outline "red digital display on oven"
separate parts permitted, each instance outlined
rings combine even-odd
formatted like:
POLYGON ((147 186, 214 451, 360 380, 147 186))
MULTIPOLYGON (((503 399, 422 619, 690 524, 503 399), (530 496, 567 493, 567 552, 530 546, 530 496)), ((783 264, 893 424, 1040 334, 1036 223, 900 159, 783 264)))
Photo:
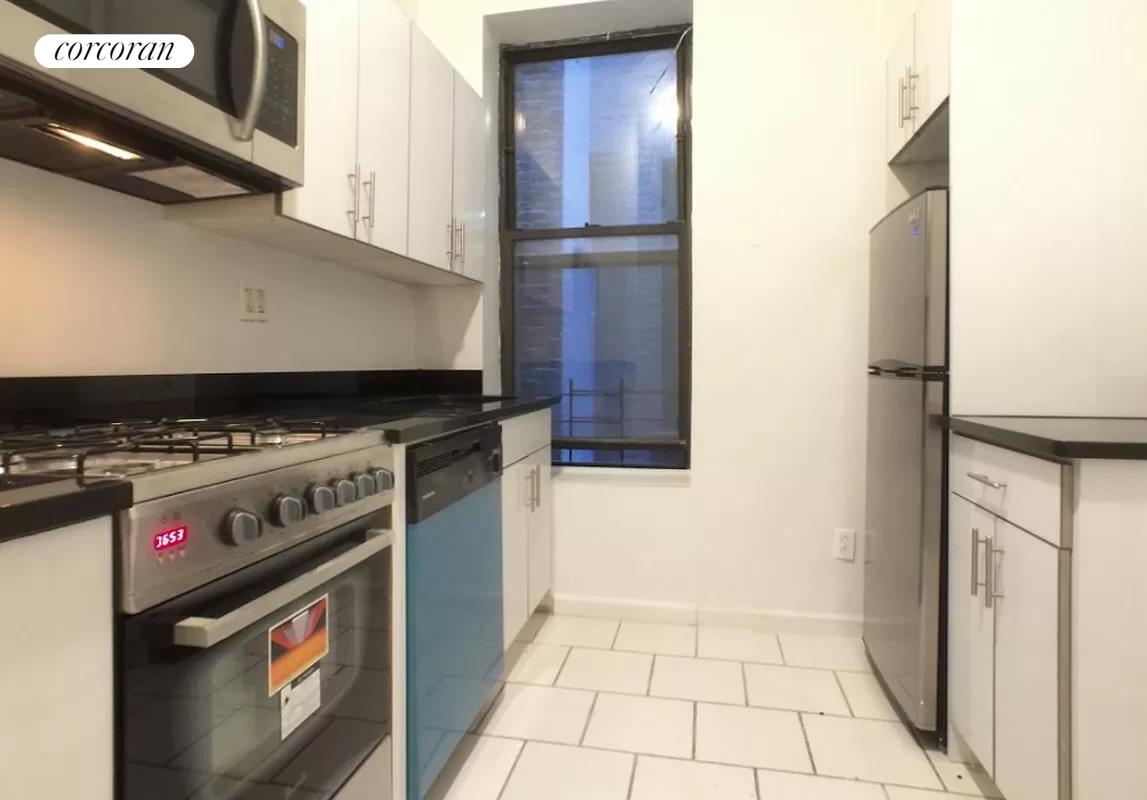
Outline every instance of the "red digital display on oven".
POLYGON ((186 544, 188 540, 189 536, 188 528, 184 526, 159 533, 154 536, 153 541, 153 550, 156 552, 162 552, 176 548, 186 544))

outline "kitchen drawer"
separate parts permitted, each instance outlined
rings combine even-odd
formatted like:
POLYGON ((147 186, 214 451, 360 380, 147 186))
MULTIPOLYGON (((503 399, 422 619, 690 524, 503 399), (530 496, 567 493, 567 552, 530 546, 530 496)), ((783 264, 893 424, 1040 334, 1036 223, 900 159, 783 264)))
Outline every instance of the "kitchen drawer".
POLYGON ((953 434, 951 442, 950 490, 1056 546, 1061 546, 1061 464, 1036 458, 953 434), (982 476, 983 480, 976 480, 972 475, 982 476))
POLYGON ((501 421, 502 432, 503 462, 505 466, 509 466, 550 444, 552 436, 551 423, 551 409, 539 411, 501 421))

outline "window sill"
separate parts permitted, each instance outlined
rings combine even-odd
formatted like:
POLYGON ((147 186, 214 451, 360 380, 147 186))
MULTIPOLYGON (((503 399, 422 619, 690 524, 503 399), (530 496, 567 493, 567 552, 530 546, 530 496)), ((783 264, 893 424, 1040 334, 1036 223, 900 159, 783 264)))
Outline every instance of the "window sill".
POLYGON ((554 466, 554 479, 564 482, 573 482, 585 484, 619 484, 667 487, 687 487, 691 485, 691 469, 658 469, 643 467, 566 466, 554 466))

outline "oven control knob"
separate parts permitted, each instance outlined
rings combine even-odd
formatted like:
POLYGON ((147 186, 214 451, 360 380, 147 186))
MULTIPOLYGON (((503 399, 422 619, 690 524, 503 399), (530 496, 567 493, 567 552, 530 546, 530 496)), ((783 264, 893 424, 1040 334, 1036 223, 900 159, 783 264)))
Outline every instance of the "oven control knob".
POLYGON ((343 506, 355 502, 358 498, 358 490, 354 482, 344 478, 333 481, 331 485, 336 495, 338 506, 343 506))
POLYGON ((335 490, 329 486, 321 485, 313 485, 306 492, 307 499, 312 513, 319 514, 332 510, 338 505, 335 490))
POLYGON ((248 511, 236 509, 229 513, 224 524, 224 536, 230 544, 238 546, 250 543, 258 539, 262 534, 262 522, 257 515, 248 511))
POLYGON ((394 488, 394 478, 393 473, 388 470, 379 468, 370 471, 375 481, 378 491, 388 491, 394 488))
POLYGON ((359 473, 352 476, 352 479, 355 484, 358 498, 362 499, 377 494, 378 490, 374 477, 370 474, 366 473, 359 473))
POLYGON ((275 524, 281 527, 285 527, 303 521, 307 514, 306 506, 301 498, 291 495, 281 495, 272 502, 272 519, 275 524))

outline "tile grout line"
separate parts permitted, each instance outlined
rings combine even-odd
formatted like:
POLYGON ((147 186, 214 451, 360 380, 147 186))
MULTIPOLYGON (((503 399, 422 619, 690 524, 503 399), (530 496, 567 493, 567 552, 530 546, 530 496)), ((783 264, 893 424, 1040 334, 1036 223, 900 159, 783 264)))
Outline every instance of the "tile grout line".
POLYGON ((855 718, 857 716, 851 705, 849 698, 841 680, 838 672, 834 671, 834 675, 835 681, 844 699, 850 715, 855 718))
POLYGON ((634 753, 633 757, 628 787, 626 796, 626 800, 631 800, 635 782, 636 771, 638 756, 638 754, 634 753))
POLYGON ((891 800, 891 797, 888 791, 888 786, 882 783, 880 786, 885 798, 888 800, 891 800))
POLYGON ((942 792, 948 792, 949 790, 946 783, 935 764, 922 744, 917 740, 916 742, 921 751, 936 777, 939 782, 942 792))
POLYGON ((699 649, 700 627, 698 626, 694 628, 694 649, 693 647, 694 658, 699 658, 699 649))
MULTIPOLYGON (((591 645, 579 644, 574 645, 554 642, 550 643, 534 643, 548 646, 574 648, 599 652, 614 652, 647 655, 657 655, 685 660, 694 660, 711 661, 723 663, 740 663, 743 659, 706 656, 706 657, 683 655, 675 653, 659 653, 647 650, 609 648, 591 645)), ((782 666, 795 669, 813 670, 824 672, 844 672, 854 674, 874 675, 871 670, 808 665, 787 663, 781 649, 781 662, 761 660, 748 660, 744 663, 766 666, 782 666)))
POLYGON ((804 721, 802 712, 797 712, 798 720, 800 725, 806 748, 814 775, 818 775, 815 759, 812 752, 810 743, 804 721))
POLYGON ((746 708, 782 712, 815 714, 823 717, 835 719, 853 719, 902 727, 901 721, 875 717, 861 717, 808 709, 769 705, 760 705, 745 702, 739 703, 717 700, 661 694, 655 695, 609 689, 604 690, 584 687, 571 687, 507 681, 505 685, 556 689, 560 691, 603 694, 614 696, 634 698, 649 697, 647 698, 681 702, 702 703, 721 707, 746 708))
POLYGON ((623 623, 620 621, 618 621, 615 630, 609 649, 610 650, 614 650, 620 633, 621 627, 623 623))
MULTIPOLYGON (((659 753, 650 753, 584 744, 581 749, 625 755, 643 756, 679 762, 684 764, 691 763, 713 766, 749 769, 755 772, 765 771, 805 777, 821 777, 879 787, 905 788, 934 793, 946 798, 950 796, 977 800, 981 799, 971 795, 954 795, 946 789, 938 790, 918 785, 872 780, 857 777, 853 778, 775 767, 759 767, 731 761, 701 760, 659 753)), ((578 745, 563 741, 530 739, 494 734, 483 734, 481 737, 509 741, 521 742, 525 744, 533 743, 558 747, 578 748, 578 745)))
POLYGON ((754 786, 756 800, 761 800, 761 794, 759 776, 759 770, 755 768, 752 769, 753 774, 754 786))
POLYGON ((781 664, 788 667, 788 663, 785 657, 783 649, 783 644, 779 633, 775 633, 774 636, 776 637, 778 649, 781 657, 781 664))
POLYGON ((651 658, 648 678, 646 687, 645 696, 649 697, 651 696, 652 682, 657 656, 653 655, 651 658))
POLYGON ((698 703, 695 701, 692 702, 692 731, 691 752, 690 761, 696 761, 697 743, 697 731, 698 709, 698 703))
POLYGON ((565 667, 574 648, 573 646, 567 646, 567 650, 557 671, 551 684, 545 684, 552 687, 556 687, 561 674, 565 667))
POLYGON ((505 793, 511 778, 518 765, 524 751, 529 742, 524 740, 521 747, 519 748, 511 767, 507 774, 497 795, 495 800, 501 800, 505 793))
POLYGON ((742 687, 744 706, 750 706, 749 701, 747 687, 747 678, 746 665, 744 661, 740 662, 741 669, 740 669, 742 680, 742 687))
POLYGON ((599 694, 599 693, 595 691, 591 704, 581 735, 577 744, 578 748, 584 746, 584 743, 596 704, 599 694))

